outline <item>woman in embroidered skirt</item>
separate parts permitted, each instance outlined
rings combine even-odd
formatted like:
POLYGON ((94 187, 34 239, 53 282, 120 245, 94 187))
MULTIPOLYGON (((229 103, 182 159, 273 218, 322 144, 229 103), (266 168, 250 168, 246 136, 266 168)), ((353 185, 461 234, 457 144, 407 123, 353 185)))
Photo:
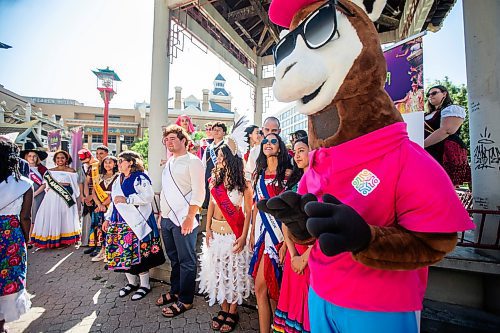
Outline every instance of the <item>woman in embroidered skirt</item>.
POLYGON ((223 332, 232 332, 240 319, 236 307, 253 292, 253 282, 247 271, 250 259, 250 254, 246 243, 250 222, 252 203, 251 189, 247 186, 244 178, 243 159, 238 155, 236 143, 231 139, 218 150, 217 164, 213 171, 209 186, 211 193, 210 202, 208 207, 205 242, 202 247, 201 268, 198 280, 200 281, 199 288, 201 293, 207 293, 210 307, 216 302, 221 305, 221 311, 212 319, 211 328, 223 332))
POLYGON ((1 140, 0 145, 0 189, 1 196, 0 201, 0 332, 6 332, 4 324, 18 319, 23 314, 27 312, 31 304, 26 290, 27 256, 26 242, 29 238, 29 233, 31 221, 31 209, 33 194, 30 180, 21 176, 19 170, 18 147, 13 143, 1 140))
MULTIPOLYGON (((254 209, 252 221, 253 221, 250 243, 254 249, 249 272, 255 280, 255 290, 258 308, 260 332, 266 332, 270 330, 272 318, 279 296, 283 261, 286 253, 286 246, 281 229, 281 223, 265 212, 254 209)), ((284 143, 277 134, 269 134, 261 141, 261 150, 256 163, 257 167, 254 175, 255 183, 255 197, 256 201, 273 197, 279 195, 286 188, 286 178, 291 174, 291 166, 289 154, 284 143)))
POLYGON ((113 184, 111 194, 112 202, 105 216, 107 226, 106 235, 106 257, 108 264, 108 269, 125 273, 128 284, 119 290, 119 296, 124 297, 137 290, 132 297, 133 301, 143 299, 151 290, 149 279, 149 270, 165 262, 158 229, 151 205, 155 197, 150 178, 145 174, 142 159, 138 153, 131 151, 124 151, 118 155, 118 166, 121 174, 113 184))
MULTIPOLYGON (((310 332, 308 301, 309 277, 309 269, 307 264, 311 247, 304 245, 294 244, 292 240, 288 237, 286 226, 282 225, 288 250, 285 260, 279 299, 274 318, 273 328, 273 332, 278 333, 286 332, 289 333, 310 332)), ((295 140, 293 148, 295 162, 292 173, 287 183, 287 189, 296 191, 297 185, 303 174, 308 168, 309 160, 308 156, 309 150, 307 137, 302 137, 295 140)))
POLYGON ((80 228, 78 212, 76 201, 80 193, 78 184, 76 171, 68 166, 72 161, 68 152, 59 149, 54 155, 54 162, 57 166, 51 169, 45 174, 44 181, 46 185, 46 193, 44 198, 37 213, 32 234, 32 242, 38 248, 56 248, 61 246, 65 246, 77 243, 80 239, 80 228))

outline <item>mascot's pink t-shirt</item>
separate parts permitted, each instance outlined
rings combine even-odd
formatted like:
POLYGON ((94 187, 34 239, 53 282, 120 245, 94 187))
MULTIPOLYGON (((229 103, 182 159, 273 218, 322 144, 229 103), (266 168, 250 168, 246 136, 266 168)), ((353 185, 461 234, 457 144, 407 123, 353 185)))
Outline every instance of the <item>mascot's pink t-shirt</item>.
MULTIPOLYGON (((422 148, 409 140, 405 123, 399 122, 335 147, 321 148, 310 154, 310 167, 300 182, 299 194, 312 193, 319 197, 328 192, 356 210, 368 224, 379 226, 391 226, 396 222, 402 227, 412 231, 423 232, 455 232, 475 228, 459 199, 448 176, 439 164, 422 148)), ((339 306, 367 311, 395 312, 420 310, 427 282, 427 268, 403 271, 392 271, 371 268, 355 261, 349 251, 332 257, 323 255, 317 241, 312 250, 309 260, 311 275, 311 286, 320 297, 339 306)))

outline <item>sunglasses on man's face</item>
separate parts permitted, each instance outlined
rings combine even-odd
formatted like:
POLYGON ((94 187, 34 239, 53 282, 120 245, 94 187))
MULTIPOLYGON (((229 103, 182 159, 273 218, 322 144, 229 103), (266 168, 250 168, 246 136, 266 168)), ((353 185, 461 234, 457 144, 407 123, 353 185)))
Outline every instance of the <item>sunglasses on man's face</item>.
POLYGON ((276 145, 278 143, 278 139, 274 138, 275 139, 266 139, 262 140, 262 144, 264 144, 264 145, 268 143, 273 144, 271 145, 276 145))
POLYGON ((292 53, 295 48, 297 37, 301 35, 307 47, 311 49, 317 49, 323 46, 330 41, 337 32, 337 17, 335 8, 338 7, 346 15, 351 17, 355 15, 346 7, 336 0, 330 0, 328 3, 322 6, 312 13, 298 26, 281 40, 278 43, 273 49, 273 53, 275 64, 276 66, 284 59, 292 53))
POLYGON ((427 95, 427 97, 434 96, 441 92, 442 91, 432 91, 434 92, 427 93, 426 97, 427 95))

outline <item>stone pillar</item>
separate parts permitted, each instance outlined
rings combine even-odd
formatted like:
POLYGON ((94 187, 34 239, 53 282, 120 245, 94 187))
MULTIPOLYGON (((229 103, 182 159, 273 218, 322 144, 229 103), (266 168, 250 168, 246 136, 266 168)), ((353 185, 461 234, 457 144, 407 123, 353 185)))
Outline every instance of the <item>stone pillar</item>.
POLYGON ((262 57, 257 57, 256 73, 257 79, 257 83, 255 87, 254 106, 254 124, 258 126, 262 126, 263 104, 263 100, 262 69, 262 57))
POLYGON ((27 103, 25 109, 25 122, 27 122, 31 121, 32 109, 32 107, 30 103, 27 103))
MULTIPOLYGON (((464 0, 463 6, 468 95, 469 106, 472 180, 472 185, 475 209, 500 210, 500 67, 500 36, 497 22, 500 15, 500 0, 484 0, 480 1, 464 0)), ((498 216, 492 216, 486 220, 482 239, 482 243, 495 243, 498 224, 498 216)), ((475 231, 478 238, 479 227, 475 231)), ((479 219, 475 220, 477 226, 479 219)))
POLYGON ((209 111, 210 107, 209 100, 209 94, 210 90, 208 89, 203 89, 202 92, 203 97, 202 100, 202 111, 209 111))
POLYGON ((166 159, 166 154, 165 149, 162 143, 162 127, 166 126, 168 122, 168 98, 169 76, 169 68, 168 43, 170 31, 170 16, 169 9, 164 0, 154 0, 154 20, 151 81, 151 92, 149 122, 148 126, 150 140, 148 154, 148 170, 155 192, 159 192, 161 188, 161 174, 162 170, 160 164, 161 159, 166 159))
POLYGON ((175 91, 174 102, 174 109, 181 110, 182 108, 182 96, 181 98, 182 87, 180 87, 176 86, 175 88, 174 86, 175 91))

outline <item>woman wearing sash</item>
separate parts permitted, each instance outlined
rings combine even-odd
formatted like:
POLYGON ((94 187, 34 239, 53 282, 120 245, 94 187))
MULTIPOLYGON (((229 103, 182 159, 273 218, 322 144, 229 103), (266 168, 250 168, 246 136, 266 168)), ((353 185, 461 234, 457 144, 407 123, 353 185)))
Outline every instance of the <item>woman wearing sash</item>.
MULTIPOLYGON (((309 279, 309 269, 307 264, 311 247, 306 245, 295 244, 288 236, 286 225, 282 225, 283 231, 288 250, 285 259, 279 299, 275 313, 272 330, 276 333, 287 332, 295 332, 297 333, 310 332, 308 301, 309 279)), ((300 138, 296 138, 293 146, 294 156, 294 167, 287 183, 287 190, 297 191, 297 186, 305 171, 307 171, 309 163, 309 149, 307 136, 301 136, 300 138)))
POLYGON ((79 242, 80 238, 80 227, 79 218, 76 200, 80 193, 78 184, 76 171, 68 166, 72 161, 68 152, 61 150, 55 152, 53 160, 56 166, 45 173, 44 178, 44 182, 46 185, 46 193, 38 211, 35 221, 32 236, 32 241, 37 248, 54 248, 71 245, 79 242))
POLYGON ((29 238, 29 233, 31 222, 31 209, 33 194, 31 181, 21 175, 19 169, 18 148, 14 143, 0 140, 0 193, 3 193, 0 197, 0 332, 6 332, 4 324, 18 319, 23 314, 27 312, 31 304, 26 290, 27 260, 27 254, 26 243, 29 238))
POLYGON ((94 238, 96 245, 101 248, 99 254, 93 257, 91 261, 96 262, 104 260, 106 263, 105 244, 105 231, 108 225, 104 225, 104 214, 107 210, 111 202, 111 192, 112 186, 118 175, 118 161, 116 157, 107 155, 109 156, 104 157, 99 167, 99 181, 93 189, 93 194, 92 192, 93 199, 96 204, 95 210, 97 217, 97 224, 94 229, 94 238))
POLYGON ((211 328, 223 332, 230 332, 235 328, 239 320, 237 308, 250 294, 253 290, 253 282, 247 271, 250 259, 250 253, 246 245, 247 238, 250 222, 252 203, 251 189, 246 185, 243 168, 243 160, 238 154, 237 143, 231 138, 219 149, 215 167, 213 171, 209 186, 211 194, 208 208, 205 241, 202 247, 201 264, 201 269, 199 277, 200 285, 200 293, 207 293, 210 307, 216 302, 221 305, 221 311, 212 319, 211 328))
MULTIPOLYGON (((33 183, 33 192, 34 190, 31 217, 32 223, 30 229, 30 236, 32 231, 37 212, 42 201, 45 195, 45 190, 46 184, 43 184, 43 177, 48 169, 40 163, 47 158, 48 154, 43 151, 35 149, 34 144, 30 142, 26 142, 24 150, 20 152, 20 157, 28 162, 30 170, 29 178, 33 183)), ((32 247, 31 241, 29 239, 28 248, 32 247)))
POLYGON ((154 198, 154 193, 150 178, 145 174, 142 159, 138 153, 131 151, 124 151, 118 155, 118 167, 121 174, 112 185, 111 198, 112 202, 105 216, 107 226, 106 243, 106 257, 109 271, 125 272, 128 284, 119 290, 119 297, 124 297, 136 290, 131 299, 135 301, 144 298, 151 290, 149 279, 149 270, 165 262, 158 229, 153 213, 151 204, 154 198))
MULTIPOLYGON (((282 270, 281 266, 286 255, 286 246, 281 228, 281 223, 272 216, 255 208, 253 212, 253 222, 250 242, 254 250, 249 272, 255 280, 255 290, 259 316, 260 332, 268 332, 271 326, 272 318, 279 296, 279 292, 282 270)), ((261 141, 261 150, 256 163, 256 170, 254 174, 255 194, 256 201, 273 197, 284 191, 286 187, 286 180, 291 172, 290 158, 285 145, 279 135, 270 133, 261 141)))

